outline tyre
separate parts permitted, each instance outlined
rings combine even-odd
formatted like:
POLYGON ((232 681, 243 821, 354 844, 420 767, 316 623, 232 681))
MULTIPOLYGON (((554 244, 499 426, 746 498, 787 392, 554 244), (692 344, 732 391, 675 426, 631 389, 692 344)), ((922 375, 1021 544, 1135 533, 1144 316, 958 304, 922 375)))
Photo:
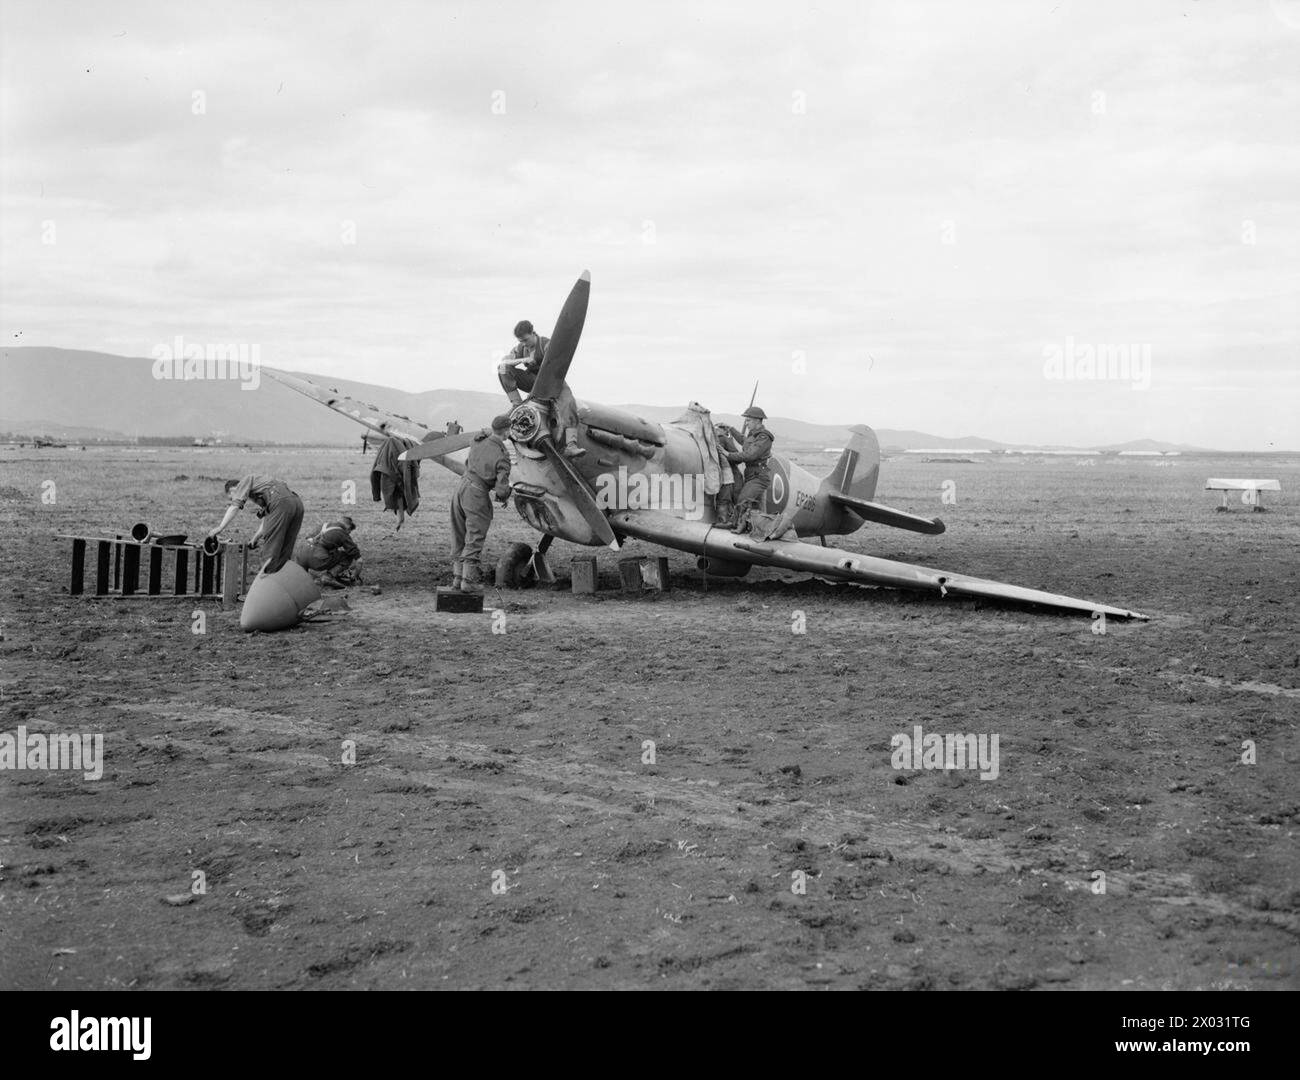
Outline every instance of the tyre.
POLYGON ((496 567, 496 587, 501 588, 526 588, 536 584, 536 579, 531 573, 530 561, 533 549, 526 543, 513 543, 500 558, 496 567))

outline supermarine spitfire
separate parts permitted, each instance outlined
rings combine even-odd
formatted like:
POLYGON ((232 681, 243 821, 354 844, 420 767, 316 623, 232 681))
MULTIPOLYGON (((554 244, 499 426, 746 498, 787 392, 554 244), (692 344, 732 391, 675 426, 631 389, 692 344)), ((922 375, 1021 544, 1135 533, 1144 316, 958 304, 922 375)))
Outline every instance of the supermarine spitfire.
MULTIPOLYGON (((917 516, 874 501, 880 466, 879 442, 869 426, 853 426, 851 439, 829 476, 817 478, 778 453, 770 456, 771 482, 759 507, 761 527, 744 534, 717 527, 711 505, 610 506, 598 500, 610 476, 642 477, 652 489, 665 490, 673 482, 717 473, 717 461, 706 410, 695 408, 670 424, 653 423, 618 408, 578 401, 578 442, 588 452, 574 460, 557 449, 554 401, 565 383, 585 323, 591 278, 585 271, 572 289, 560 313, 529 399, 511 409, 509 435, 517 460, 510 477, 516 510, 542 537, 526 571, 541 582, 554 581, 545 555, 556 537, 578 545, 618 547, 630 537, 695 555, 698 567, 710 576, 740 577, 756 566, 798 571, 837 581, 935 592, 947 596, 989 598, 1125 619, 1147 617, 1119 607, 829 547, 825 537, 852 534, 867 522, 933 535, 945 531, 941 520, 917 516)), ((459 474, 464 466, 451 455, 469 445, 479 432, 450 435, 434 432, 407 418, 365 405, 303 379, 271 370, 274 378, 380 434, 404 436, 421 444, 403 454, 406 459, 431 459, 459 474)))

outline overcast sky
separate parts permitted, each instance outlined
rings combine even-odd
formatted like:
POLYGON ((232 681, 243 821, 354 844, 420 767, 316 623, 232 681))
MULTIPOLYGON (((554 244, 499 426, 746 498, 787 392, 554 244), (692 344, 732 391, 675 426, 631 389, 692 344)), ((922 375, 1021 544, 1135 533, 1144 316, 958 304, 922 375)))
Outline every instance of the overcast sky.
POLYGON ((579 271, 592 271, 592 307, 570 381, 579 398, 740 409, 760 379, 759 402, 776 415, 1027 442, 1093 444, 1148 437, 1233 449, 1300 448, 1300 6, 1293 2, 1009 3, 713 4, 365 3, 1 3, 0 327, 6 344, 54 345, 144 356, 171 339, 259 344, 264 363, 417 389, 495 387, 494 361, 512 345, 512 324, 528 317, 546 334, 579 271), (1150 358, 1149 381, 1047 378, 1045 360, 1073 348, 1125 345, 1150 358))

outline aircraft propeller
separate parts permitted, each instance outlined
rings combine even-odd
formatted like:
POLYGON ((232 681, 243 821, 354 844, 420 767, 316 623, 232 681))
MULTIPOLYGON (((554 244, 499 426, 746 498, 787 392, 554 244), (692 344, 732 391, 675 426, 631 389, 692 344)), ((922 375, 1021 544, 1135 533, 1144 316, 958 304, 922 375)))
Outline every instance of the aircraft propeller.
POLYGON ((447 456, 473 444, 479 437, 491 430, 486 428, 452 435, 439 436, 435 434, 428 436, 417 445, 408 449, 399 455, 400 461, 414 461, 447 456))
POLYGON ((589 486, 567 457, 557 447, 547 425, 535 423, 532 416, 536 408, 531 402, 553 401, 561 392, 584 326, 590 291, 590 273, 584 270, 568 295, 557 320, 528 402, 512 409, 512 421, 519 418, 520 424, 512 423, 512 439, 517 431, 532 430, 536 432, 526 443, 544 454, 559 475, 566 492, 593 531, 606 544, 616 550, 620 547, 604 513, 597 504, 589 486))
POLYGON ((553 399, 560 393, 584 326, 590 291, 590 273, 584 270, 568 295, 554 328, 540 369, 530 395, 533 399, 544 400, 553 399))
MULTIPOLYGON (((541 452, 555 469, 566 492, 595 534, 607 545, 617 550, 619 543, 604 513, 597 504, 589 486, 567 457, 557 448, 541 407, 543 402, 550 403, 550 412, 554 411, 554 400, 561 392, 584 326, 590 291, 590 273, 584 270, 565 301, 556 323, 541 366, 527 402, 512 409, 511 440, 541 452)), ((417 460, 448 455, 471 444, 481 433, 472 432, 430 440, 406 451, 401 456, 401 460, 417 460)))

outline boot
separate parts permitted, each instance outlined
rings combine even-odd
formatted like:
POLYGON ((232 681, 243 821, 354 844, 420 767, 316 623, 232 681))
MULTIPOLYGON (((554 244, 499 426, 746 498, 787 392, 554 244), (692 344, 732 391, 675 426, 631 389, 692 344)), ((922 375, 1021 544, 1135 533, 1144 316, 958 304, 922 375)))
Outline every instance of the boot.
POLYGON ((504 363, 498 367, 498 375, 502 388, 513 405, 522 405, 522 398, 518 389, 513 370, 504 363))
POLYGON ((458 591, 462 591, 463 577, 463 561, 460 559, 453 559, 453 580, 451 588, 458 591))
POLYGON ((563 452, 565 456, 572 459, 581 457, 586 454, 586 450, 579 446, 577 442, 577 428, 567 428, 565 432, 566 445, 563 452))
POLYGON ((481 594, 483 590, 481 566, 474 560, 463 560, 462 565, 462 574, 461 591, 468 593, 481 594))

